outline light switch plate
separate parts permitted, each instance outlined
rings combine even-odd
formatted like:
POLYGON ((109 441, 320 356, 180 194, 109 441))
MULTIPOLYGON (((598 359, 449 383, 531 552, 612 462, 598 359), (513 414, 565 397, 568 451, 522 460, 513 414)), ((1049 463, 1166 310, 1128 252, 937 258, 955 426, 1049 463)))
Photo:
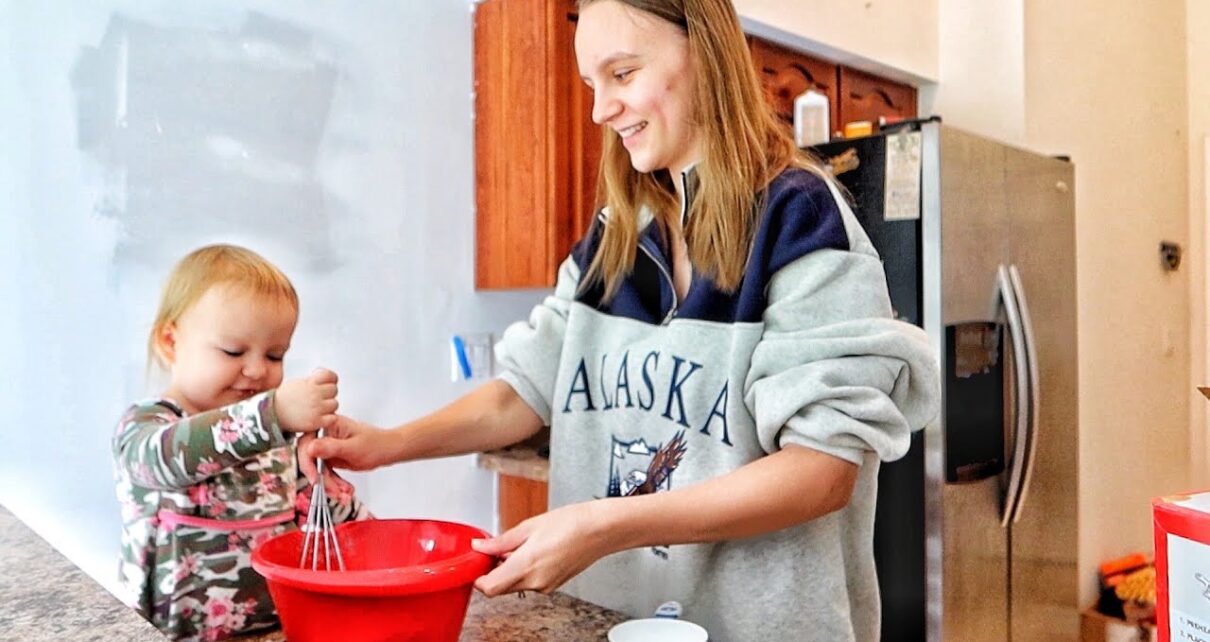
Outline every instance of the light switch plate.
POLYGON ((452 336, 450 341, 451 381, 485 380, 492 377, 493 373, 492 335, 488 333, 460 333, 452 336))

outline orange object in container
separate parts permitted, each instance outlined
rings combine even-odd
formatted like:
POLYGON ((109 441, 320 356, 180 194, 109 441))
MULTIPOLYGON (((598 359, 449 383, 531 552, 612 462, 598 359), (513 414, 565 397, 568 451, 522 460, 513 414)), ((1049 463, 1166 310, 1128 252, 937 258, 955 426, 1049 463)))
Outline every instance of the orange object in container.
POLYGON ((1128 555, 1101 563, 1098 568, 1100 573, 1103 578, 1108 578, 1124 572, 1136 570, 1148 564, 1150 560, 1142 553, 1133 553, 1128 555))
POLYGON ((337 525, 336 530, 347 571, 325 571, 298 567, 304 539, 300 531, 287 533, 266 541, 252 553, 252 566, 265 577, 289 642, 311 642, 338 640, 349 642, 456 642, 461 631, 474 580, 492 568, 492 557, 471 550, 470 540, 489 537, 482 529, 457 523, 427 520, 371 520, 337 525))
POLYGON ((845 124, 844 129, 844 138, 848 139, 869 136, 873 134, 873 123, 870 121, 853 121, 845 124))

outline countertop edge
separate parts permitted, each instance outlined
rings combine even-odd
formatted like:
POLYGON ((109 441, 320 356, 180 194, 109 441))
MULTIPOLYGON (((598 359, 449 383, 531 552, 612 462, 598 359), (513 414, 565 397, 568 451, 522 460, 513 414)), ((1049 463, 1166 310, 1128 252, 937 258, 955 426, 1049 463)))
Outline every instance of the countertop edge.
POLYGON ((478 467, 505 475, 541 482, 548 482, 549 470, 549 460, 540 456, 536 448, 525 446, 517 446, 498 450, 480 453, 476 456, 476 463, 478 467))

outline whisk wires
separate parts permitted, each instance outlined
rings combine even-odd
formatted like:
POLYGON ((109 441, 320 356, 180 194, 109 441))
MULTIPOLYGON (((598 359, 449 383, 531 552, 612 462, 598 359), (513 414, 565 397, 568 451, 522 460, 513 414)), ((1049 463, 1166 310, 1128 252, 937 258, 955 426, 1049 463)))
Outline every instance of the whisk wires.
MULTIPOLYGON (((313 485, 307 519, 303 527, 304 541, 299 566, 305 568, 309 565, 312 570, 333 570, 332 557, 335 556, 338 570, 345 571, 345 566, 336 534, 324 482, 324 460, 317 459, 318 481, 313 485)), ((324 437, 322 428, 319 432, 319 437, 324 437)))

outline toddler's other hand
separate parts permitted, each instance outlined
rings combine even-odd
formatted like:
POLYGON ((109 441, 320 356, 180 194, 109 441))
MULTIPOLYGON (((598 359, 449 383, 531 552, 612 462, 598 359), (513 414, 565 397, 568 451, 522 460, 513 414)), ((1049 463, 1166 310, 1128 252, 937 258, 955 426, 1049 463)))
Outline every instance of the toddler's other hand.
POLYGON ((319 368, 306 377, 287 381, 278 388, 275 395, 275 408, 279 424, 284 431, 295 432, 312 432, 328 426, 335 420, 338 407, 337 396, 337 375, 332 371, 319 368))

